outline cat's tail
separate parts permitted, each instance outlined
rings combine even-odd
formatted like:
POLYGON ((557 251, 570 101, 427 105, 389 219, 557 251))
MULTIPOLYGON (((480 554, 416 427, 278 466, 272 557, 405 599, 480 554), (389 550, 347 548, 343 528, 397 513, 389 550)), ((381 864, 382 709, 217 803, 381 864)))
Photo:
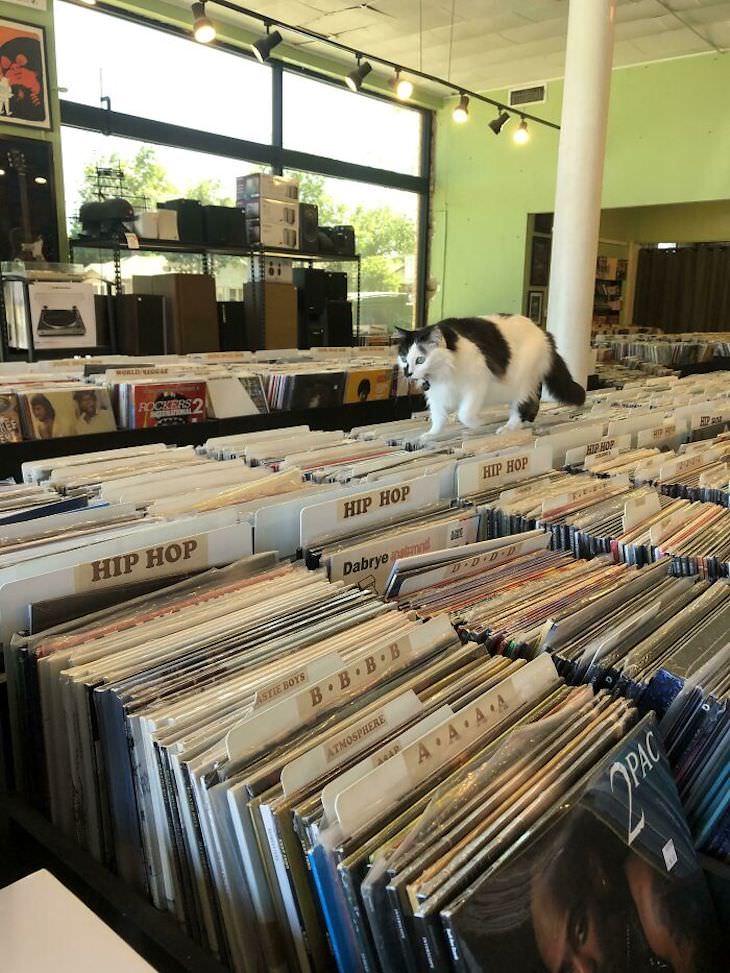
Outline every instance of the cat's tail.
POLYGON ((554 337, 549 333, 545 333, 550 347, 551 357, 548 371, 544 377, 543 381, 552 397, 561 403, 579 406, 584 404, 586 395, 585 391, 581 385, 574 381, 564 360, 555 348, 554 337))

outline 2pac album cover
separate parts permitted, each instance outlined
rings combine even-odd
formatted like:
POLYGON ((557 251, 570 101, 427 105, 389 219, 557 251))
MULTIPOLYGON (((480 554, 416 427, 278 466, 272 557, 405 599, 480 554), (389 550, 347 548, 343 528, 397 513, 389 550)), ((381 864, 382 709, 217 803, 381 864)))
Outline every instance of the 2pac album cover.
POLYGON ((536 824, 519 850, 511 849, 442 914, 454 958, 459 957, 459 970, 521 973, 563 973, 568 970, 587 969, 600 973, 720 973, 727 968, 720 947, 720 929, 653 716, 642 720, 572 792, 536 824))

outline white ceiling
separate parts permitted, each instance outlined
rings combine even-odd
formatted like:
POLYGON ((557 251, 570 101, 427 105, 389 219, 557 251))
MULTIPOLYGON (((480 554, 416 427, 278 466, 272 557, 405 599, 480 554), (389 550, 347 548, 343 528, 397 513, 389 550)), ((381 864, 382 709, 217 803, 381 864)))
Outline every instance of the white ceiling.
MULTIPOLYGON (((474 90, 485 90, 560 77, 563 72, 568 0, 456 0, 450 80, 474 90)), ((343 0, 250 0, 257 12, 334 37, 352 47, 415 68, 419 67, 419 11, 422 7, 422 70, 441 77, 448 77, 452 0, 372 0, 368 3, 343 0)), ((730 0, 618 0, 614 64, 622 66, 730 48, 730 0)), ((304 44, 304 50, 350 60, 325 45, 287 33, 285 40, 292 45, 304 44)), ((208 13, 215 19, 239 19, 236 15, 217 6, 212 0, 208 13)), ((249 18, 239 18, 248 28, 255 25, 249 18)))

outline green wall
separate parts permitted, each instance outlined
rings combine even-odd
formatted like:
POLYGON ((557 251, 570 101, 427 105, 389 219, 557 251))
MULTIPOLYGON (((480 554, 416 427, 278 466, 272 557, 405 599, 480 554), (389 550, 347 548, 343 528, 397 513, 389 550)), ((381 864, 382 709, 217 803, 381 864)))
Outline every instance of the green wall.
POLYGON ((64 203, 60 135, 60 111, 58 101, 56 66, 54 52, 53 12, 53 0, 47 0, 47 11, 41 11, 0 0, 0 17, 44 27, 46 34, 46 56, 49 79, 49 96, 51 111, 52 131, 48 132, 35 129, 29 126, 15 125, 5 122, 4 115, 0 121, 0 134, 10 137, 17 137, 38 139, 52 143, 55 174, 55 186, 59 231, 59 245, 62 255, 66 249, 66 227, 64 203))
POLYGON ((730 241, 730 199, 712 201, 620 208, 604 210, 601 219, 601 235, 606 238, 644 243, 668 242, 694 243, 717 241, 730 241))
MULTIPOLYGON (((437 125, 431 273, 441 285, 429 308, 431 321, 450 314, 478 314, 521 309, 522 303, 528 214, 553 210, 559 133, 531 124, 531 141, 525 146, 515 146, 510 136, 516 122, 509 123, 497 138, 486 125, 496 112, 487 105, 472 103, 469 123, 460 127, 451 122, 450 107, 438 113, 437 125)), ((628 207, 728 199, 730 195, 730 57, 709 54, 616 70, 613 74, 602 207, 628 207)), ((562 81, 548 84, 548 101, 532 112, 559 122, 562 81)), ((489 93, 505 102, 507 91, 489 93)))

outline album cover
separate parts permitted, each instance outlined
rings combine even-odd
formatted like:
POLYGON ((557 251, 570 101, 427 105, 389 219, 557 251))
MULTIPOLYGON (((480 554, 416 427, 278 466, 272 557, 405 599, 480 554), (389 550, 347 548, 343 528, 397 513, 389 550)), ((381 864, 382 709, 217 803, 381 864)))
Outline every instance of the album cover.
POLYGON ((130 427, 134 429, 183 424, 198 423, 206 420, 206 382, 171 382, 169 383, 130 385, 128 408, 130 427))
POLYGON ((345 377, 345 372, 325 372, 321 373, 304 373, 287 376, 287 384, 284 408, 293 411, 315 408, 337 407, 342 403, 343 389, 345 377))
POLYGON ((238 379, 259 414, 266 414, 269 410, 268 404, 261 376, 260 375, 240 376, 239 374, 238 379))
POLYGON ((567 796, 442 914, 456 968, 470 971, 509 970, 518 973, 556 973, 581 966, 618 973, 720 973, 725 967, 718 923, 653 716, 642 720, 567 796))
POLYGON ((23 441, 20 419, 19 404, 17 395, 13 393, 0 394, 0 443, 6 443, 23 441))
POLYGON ((97 346, 97 328, 93 288, 90 283, 49 281, 28 284, 28 292, 34 345, 37 350, 90 348, 97 346))
POLYGON ((390 398, 393 376, 393 368, 368 368, 348 372, 346 376, 343 403, 348 404, 370 401, 381 401, 390 398))
POLYGON ((63 389, 55 390, 49 387, 41 390, 18 394, 28 439, 50 439, 116 431, 117 427, 108 389, 90 386, 82 386, 77 389, 63 389))

